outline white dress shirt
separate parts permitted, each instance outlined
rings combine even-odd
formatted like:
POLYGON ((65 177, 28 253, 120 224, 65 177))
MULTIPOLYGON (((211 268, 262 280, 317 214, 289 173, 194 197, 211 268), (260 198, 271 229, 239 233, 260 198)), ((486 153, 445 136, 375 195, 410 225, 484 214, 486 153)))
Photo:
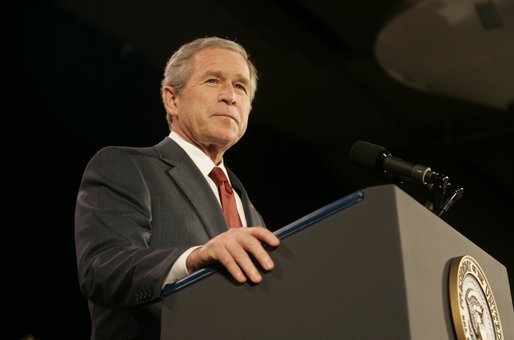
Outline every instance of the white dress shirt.
MULTIPOLYGON (((177 133, 173 131, 168 136, 177 143, 188 155, 199 169, 208 182, 221 205, 218 189, 214 181, 208 176, 212 169, 216 166, 220 167, 228 178, 227 172, 222 161, 219 165, 216 165, 204 152, 194 145, 190 143, 177 133)), ((201 246, 199 245, 190 248, 183 253, 176 261, 173 265, 163 285, 163 287, 168 284, 172 283, 188 275, 189 275, 186 265, 186 260, 191 252, 201 246)), ((242 226, 246 228, 247 224, 241 199, 235 190, 234 191, 237 209, 241 219, 242 226)))

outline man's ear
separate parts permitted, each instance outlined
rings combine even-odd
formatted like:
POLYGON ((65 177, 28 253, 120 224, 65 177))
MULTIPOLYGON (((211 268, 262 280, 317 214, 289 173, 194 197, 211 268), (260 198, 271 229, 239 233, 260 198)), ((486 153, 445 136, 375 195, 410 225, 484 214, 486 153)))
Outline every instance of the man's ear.
POLYGON ((174 88, 170 86, 164 86, 162 92, 162 97, 163 103, 168 114, 174 116, 177 114, 177 97, 176 92, 174 88))

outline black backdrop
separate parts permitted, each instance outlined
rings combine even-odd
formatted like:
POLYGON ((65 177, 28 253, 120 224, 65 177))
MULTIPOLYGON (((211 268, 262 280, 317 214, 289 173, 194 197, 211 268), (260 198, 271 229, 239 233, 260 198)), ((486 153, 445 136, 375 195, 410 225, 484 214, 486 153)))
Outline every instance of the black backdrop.
MULTIPOLYGON (((15 247, 14 260, 6 259, 13 267, 8 269, 15 274, 15 292, 14 336, 20 338, 31 334, 40 339, 87 339, 89 329, 89 320, 86 301, 80 294, 76 279, 73 236, 73 219, 75 199, 82 172, 89 158, 100 148, 107 145, 145 146, 157 143, 168 133, 159 94, 162 66, 149 63, 136 49, 94 29, 50 4, 28 1, 13 9, 14 44, 11 50, 14 57, 4 64, 7 73, 14 74, 6 97, 4 135, 8 137, 4 144, 8 175, 4 177, 6 193, 3 200, 6 247, 15 247)), ((319 146, 285 133, 254 117, 268 105, 265 94, 258 93, 247 134, 242 141, 226 154, 226 162, 239 176, 272 229, 280 227, 354 190, 384 182, 352 167, 346 158, 347 149, 340 149, 339 172, 320 156, 319 146), (276 188, 272 197, 264 194, 264 184, 276 188), (266 172, 268 164, 273 164, 273 173, 266 172), (309 173, 296 171, 300 167, 309 173)), ((492 200, 490 194, 490 183, 476 180, 476 172, 466 170, 466 158, 462 157, 459 164, 452 162, 454 156, 437 149, 420 151, 414 156, 428 164, 444 165, 445 172, 459 174, 459 181, 467 190, 463 199, 444 218, 458 229, 510 268, 512 263, 510 254, 512 193, 492 200)), ((512 143, 512 135, 480 145, 486 154, 498 142, 512 143)))

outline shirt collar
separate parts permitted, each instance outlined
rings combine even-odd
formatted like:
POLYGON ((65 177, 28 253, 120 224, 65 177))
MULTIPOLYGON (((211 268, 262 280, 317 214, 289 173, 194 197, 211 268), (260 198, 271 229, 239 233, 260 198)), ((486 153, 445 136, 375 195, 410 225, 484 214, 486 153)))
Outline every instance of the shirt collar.
MULTIPOLYGON (((207 177, 215 165, 213 161, 199 148, 186 140, 180 135, 174 131, 170 131, 169 137, 179 145, 187 154, 192 160, 199 169, 204 176, 207 177)), ((227 171, 222 160, 218 166, 222 169, 228 178, 227 171)))

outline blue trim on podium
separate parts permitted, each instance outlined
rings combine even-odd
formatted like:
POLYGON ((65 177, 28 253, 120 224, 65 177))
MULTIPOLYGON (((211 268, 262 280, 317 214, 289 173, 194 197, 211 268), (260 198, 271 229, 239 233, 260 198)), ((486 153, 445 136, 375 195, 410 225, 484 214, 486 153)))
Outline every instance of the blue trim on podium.
MULTIPOLYGON (((358 190, 315 211, 275 231, 274 234, 281 240, 309 227, 320 221, 345 209, 361 201, 364 197, 364 190, 358 190)), ((197 271, 194 273, 172 284, 165 286, 161 295, 162 299, 208 276, 217 271, 217 269, 213 267, 209 267, 197 271)))

